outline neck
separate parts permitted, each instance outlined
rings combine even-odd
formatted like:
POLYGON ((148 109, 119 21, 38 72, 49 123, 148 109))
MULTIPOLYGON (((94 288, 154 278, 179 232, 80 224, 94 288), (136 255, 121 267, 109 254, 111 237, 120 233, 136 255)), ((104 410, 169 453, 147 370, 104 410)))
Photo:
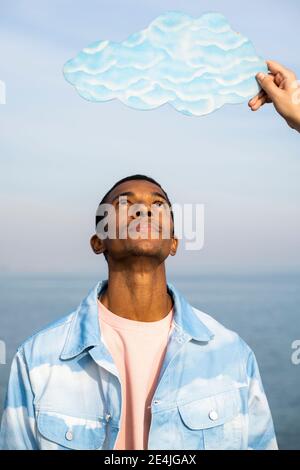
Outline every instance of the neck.
POLYGON ((118 266, 109 267, 108 286, 106 290, 101 296, 100 300, 104 306, 114 313, 122 317, 138 321, 148 322, 161 320, 169 313, 173 305, 172 299, 167 290, 165 267, 164 262, 156 266, 144 266, 142 260, 138 260, 137 263, 129 268, 118 266))

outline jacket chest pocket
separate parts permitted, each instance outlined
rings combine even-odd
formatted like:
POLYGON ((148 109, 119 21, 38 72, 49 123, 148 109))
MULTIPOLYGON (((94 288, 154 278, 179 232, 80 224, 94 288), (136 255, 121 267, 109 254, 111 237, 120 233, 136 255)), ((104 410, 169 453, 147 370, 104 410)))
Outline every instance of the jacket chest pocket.
POLYGON ((181 419, 183 423, 183 437, 188 448, 213 450, 211 449, 240 449, 242 444, 242 415, 240 414, 241 404, 241 400, 238 389, 230 390, 184 404, 177 404, 181 419))
POLYGON ((51 411, 38 410, 37 415, 37 437, 39 441, 41 449, 55 449, 91 450, 101 449, 105 438, 105 425, 101 418, 89 419, 75 417, 51 411))

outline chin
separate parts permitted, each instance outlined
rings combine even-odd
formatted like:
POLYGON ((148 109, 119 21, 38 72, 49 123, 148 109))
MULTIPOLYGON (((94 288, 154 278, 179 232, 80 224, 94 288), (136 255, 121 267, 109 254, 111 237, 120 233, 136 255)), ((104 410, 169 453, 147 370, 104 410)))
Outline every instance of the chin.
POLYGON ((163 249, 162 248, 161 243, 153 243, 153 241, 150 241, 145 239, 143 240, 137 240, 128 250, 128 254, 133 254, 131 255, 138 256, 161 257, 163 249))
POLYGON ((147 247, 137 246, 130 250, 130 254, 134 255, 135 256, 140 256, 159 257, 161 254, 161 249, 152 247, 147 247))

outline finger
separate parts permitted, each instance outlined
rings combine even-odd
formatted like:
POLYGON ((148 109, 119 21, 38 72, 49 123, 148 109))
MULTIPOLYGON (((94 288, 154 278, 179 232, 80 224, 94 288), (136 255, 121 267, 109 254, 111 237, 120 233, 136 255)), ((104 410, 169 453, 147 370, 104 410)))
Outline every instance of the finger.
POLYGON ((257 101, 253 106, 251 106, 252 111, 256 111, 257 110, 266 103, 270 101, 269 100, 266 96, 258 100, 257 101))
POLYGON ((250 107, 252 108, 255 107, 253 108, 259 107, 266 103, 270 103, 273 101, 266 95, 262 96, 260 99, 259 98, 253 106, 250 107))
POLYGON ((249 104, 250 106, 255 104, 257 100, 263 97, 264 96, 266 96, 266 94, 264 90, 261 90, 258 94, 251 99, 249 100, 249 104))
MULTIPOLYGON (((252 105, 256 102, 256 100, 262 96, 266 95, 266 94, 265 90, 261 89, 260 92, 251 99, 248 104, 251 106, 252 105)), ((276 78, 271 74, 268 75, 274 80, 276 78)))
POLYGON ((257 100, 259 96, 259 94, 257 94, 257 95, 250 99, 248 103, 250 107, 252 105, 257 101, 257 100))
POLYGON ((273 74, 277 74, 279 72, 282 74, 283 78, 292 79, 292 80, 296 79, 296 76, 293 71, 290 70, 285 67, 277 62, 276 61, 268 60, 267 62, 268 68, 273 74))
POLYGON ((280 82, 279 87, 280 89, 284 89, 287 88, 290 83, 288 79, 284 79, 280 82))
POLYGON ((266 93, 272 100, 273 101, 277 99, 281 96, 282 92, 282 91, 274 82, 274 76, 264 74, 264 73, 261 72, 256 75, 258 82, 262 88, 266 93))
POLYGON ((280 86, 281 84, 284 80, 284 78, 280 72, 279 72, 275 75, 275 79, 274 80, 277 86, 280 86))

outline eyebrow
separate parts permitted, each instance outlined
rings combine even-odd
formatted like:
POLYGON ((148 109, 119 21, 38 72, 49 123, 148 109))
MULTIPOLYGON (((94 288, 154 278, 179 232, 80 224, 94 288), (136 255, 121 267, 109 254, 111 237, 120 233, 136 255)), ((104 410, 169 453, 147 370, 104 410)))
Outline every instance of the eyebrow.
MULTIPOLYGON (((130 191, 125 191, 127 192, 122 192, 117 195, 113 198, 112 203, 118 198, 122 196, 131 196, 131 197, 135 196, 135 193, 130 191)), ((169 202, 164 195, 159 192, 151 192, 151 195, 159 197, 163 199, 169 204, 169 202)))

